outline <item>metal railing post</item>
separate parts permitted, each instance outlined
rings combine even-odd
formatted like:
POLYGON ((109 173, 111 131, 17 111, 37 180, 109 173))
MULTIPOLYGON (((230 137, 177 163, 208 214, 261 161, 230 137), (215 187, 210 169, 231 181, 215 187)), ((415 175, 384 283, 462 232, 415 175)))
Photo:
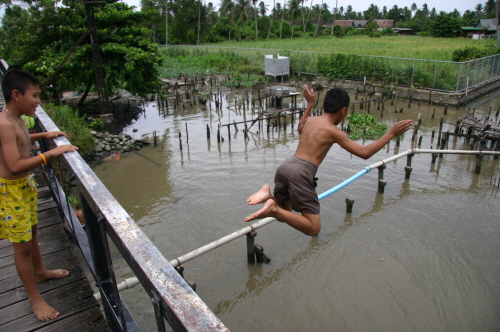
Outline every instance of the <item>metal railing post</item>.
POLYGON ((96 216, 89 204, 83 195, 81 195, 82 208, 84 217, 92 255, 94 263, 96 282, 100 290, 103 303, 104 310, 108 323, 113 331, 127 331, 119 294, 116 284, 109 247, 105 230, 104 231, 103 219, 96 216))

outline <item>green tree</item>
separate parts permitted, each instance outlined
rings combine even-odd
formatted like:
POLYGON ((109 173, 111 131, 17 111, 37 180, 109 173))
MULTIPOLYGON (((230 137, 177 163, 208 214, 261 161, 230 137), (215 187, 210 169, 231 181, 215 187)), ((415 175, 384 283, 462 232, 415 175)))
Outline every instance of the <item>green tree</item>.
POLYGON ((365 11, 364 12, 364 16, 366 20, 370 20, 377 19, 380 17, 380 12, 377 5, 371 4, 369 8, 365 11))
POLYGON ((485 4, 484 9, 485 18, 495 18, 496 14, 496 1, 494 0, 487 0, 485 4))
POLYGON ((239 41, 241 42, 242 37, 243 23, 244 21, 248 20, 248 19, 251 14, 251 10, 252 6, 250 0, 237 0, 236 3, 234 12, 240 27, 239 28, 239 41))
MULTIPOLYGON (((66 7, 58 6, 58 1, 42 0, 25 9, 16 5, 8 6, 0 30, 0 38, 2 42, 2 55, 8 63, 22 66, 45 81, 50 77, 77 41, 87 30, 87 22, 84 7, 81 3, 68 3, 66 7)), ((99 43, 101 47, 102 62, 106 78, 107 91, 109 95, 120 89, 125 89, 134 94, 145 96, 159 88, 157 67, 161 64, 157 45, 151 42, 151 30, 140 26, 147 17, 141 13, 133 11, 130 7, 122 3, 110 3, 106 5, 94 8, 99 43)), ((86 86, 89 90, 94 80, 92 50, 89 37, 85 36, 51 83, 59 90, 76 90, 86 86)))
MULTIPOLYGON (((291 21, 294 21, 300 14, 300 1, 298 0, 289 0, 288 5, 288 14, 291 19, 291 21)), ((292 32, 291 39, 293 39, 294 33, 294 28, 292 25, 292 32)))
POLYGON ((235 3, 231 0, 222 0, 219 12, 223 17, 227 17, 229 22, 229 26, 228 39, 230 42, 231 38, 231 30, 232 23, 234 16, 235 3))
POLYGON ((459 20, 454 18, 447 14, 441 14, 437 15, 431 23, 431 32, 434 37, 456 37, 460 33, 461 25, 459 20))

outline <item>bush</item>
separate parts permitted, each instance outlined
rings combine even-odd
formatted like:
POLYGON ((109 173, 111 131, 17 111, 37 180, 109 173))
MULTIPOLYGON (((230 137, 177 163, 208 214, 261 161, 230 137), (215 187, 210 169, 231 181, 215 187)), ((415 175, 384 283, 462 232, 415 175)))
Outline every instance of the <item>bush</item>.
POLYGON ((362 114, 356 113, 352 113, 347 116, 349 131, 348 135, 352 140, 367 139, 376 140, 385 134, 388 129, 387 125, 376 121, 374 116, 367 113, 362 114))
POLYGON ((90 153, 95 144, 95 140, 89 129, 85 120, 78 115, 78 111, 72 110, 68 105, 60 106, 55 106, 52 104, 44 105, 44 109, 60 130, 65 132, 68 136, 69 141, 74 145, 78 147, 78 152, 84 157, 90 153))
POLYGON ((500 49, 494 46, 490 46, 483 49, 481 49, 474 47, 467 47, 463 49, 459 49, 454 51, 452 55, 452 61, 457 62, 461 62, 480 58, 492 55, 498 54, 500 53, 500 49))
POLYGON ((382 35, 387 36, 393 36, 397 35, 396 31, 394 29, 390 28, 384 28, 381 32, 382 35))

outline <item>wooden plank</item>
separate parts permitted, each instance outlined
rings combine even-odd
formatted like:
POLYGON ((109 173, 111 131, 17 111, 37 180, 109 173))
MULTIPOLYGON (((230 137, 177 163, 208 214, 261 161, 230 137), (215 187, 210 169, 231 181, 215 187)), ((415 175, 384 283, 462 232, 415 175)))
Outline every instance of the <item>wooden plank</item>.
MULTIPOLYGON (((98 308, 98 303, 92 295, 92 291, 89 287, 88 283, 73 283, 64 287, 45 293, 44 297, 46 301, 60 312, 60 316, 56 319, 48 322, 42 322, 38 320, 31 310, 27 300, 17 303, 0 311, 0 330, 5 331, 31 331, 39 328, 55 324, 65 319, 70 319, 73 315, 92 308, 98 308)), ((57 331, 53 325, 52 331, 57 331)), ((71 329, 72 332, 77 329, 71 329)))
POLYGON ((102 316, 101 311, 97 308, 92 308, 86 311, 80 312, 65 319, 57 318, 57 324, 50 325, 36 330, 42 332, 67 331, 86 331, 99 332, 110 331, 106 321, 102 316))
MULTIPOLYGON (((75 260, 77 265, 78 263, 77 258, 73 256, 71 248, 67 248, 48 255, 42 255, 43 262, 47 269, 64 268, 68 269, 75 260)), ((0 281, 12 277, 17 276, 17 272, 14 265, 9 265, 0 270, 1 272, 0 277, 0 281)), ((4 286, 2 281, 0 284, 0 291, 1 293, 4 286)))
MULTIPOLYGON (((58 288, 74 282, 88 282, 82 269, 76 266, 69 269, 69 275, 64 278, 50 280, 37 284, 37 288, 41 294, 43 294, 52 289, 58 288)), ((0 309, 21 301, 27 299, 27 294, 24 289, 18 277, 17 276, 10 279, 16 284, 16 286, 0 294, 0 309), (13 279, 18 279, 17 282, 13 279)))
MULTIPOLYGON (((64 233, 60 233, 56 234, 53 234, 53 236, 46 236, 38 237, 38 241, 42 255, 42 257, 51 253, 70 247, 70 244, 64 233)), ((14 260, 13 249, 12 251, 12 255, 6 256, 0 259, 0 266, 7 267, 14 264, 14 260)))

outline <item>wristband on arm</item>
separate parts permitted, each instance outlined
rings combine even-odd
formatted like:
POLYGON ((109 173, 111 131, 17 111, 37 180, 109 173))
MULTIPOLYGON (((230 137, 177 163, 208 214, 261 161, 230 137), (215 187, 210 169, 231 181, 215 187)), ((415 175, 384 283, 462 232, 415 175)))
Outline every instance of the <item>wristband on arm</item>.
POLYGON ((42 165, 47 165, 47 159, 43 153, 38 155, 42 158, 42 165))

